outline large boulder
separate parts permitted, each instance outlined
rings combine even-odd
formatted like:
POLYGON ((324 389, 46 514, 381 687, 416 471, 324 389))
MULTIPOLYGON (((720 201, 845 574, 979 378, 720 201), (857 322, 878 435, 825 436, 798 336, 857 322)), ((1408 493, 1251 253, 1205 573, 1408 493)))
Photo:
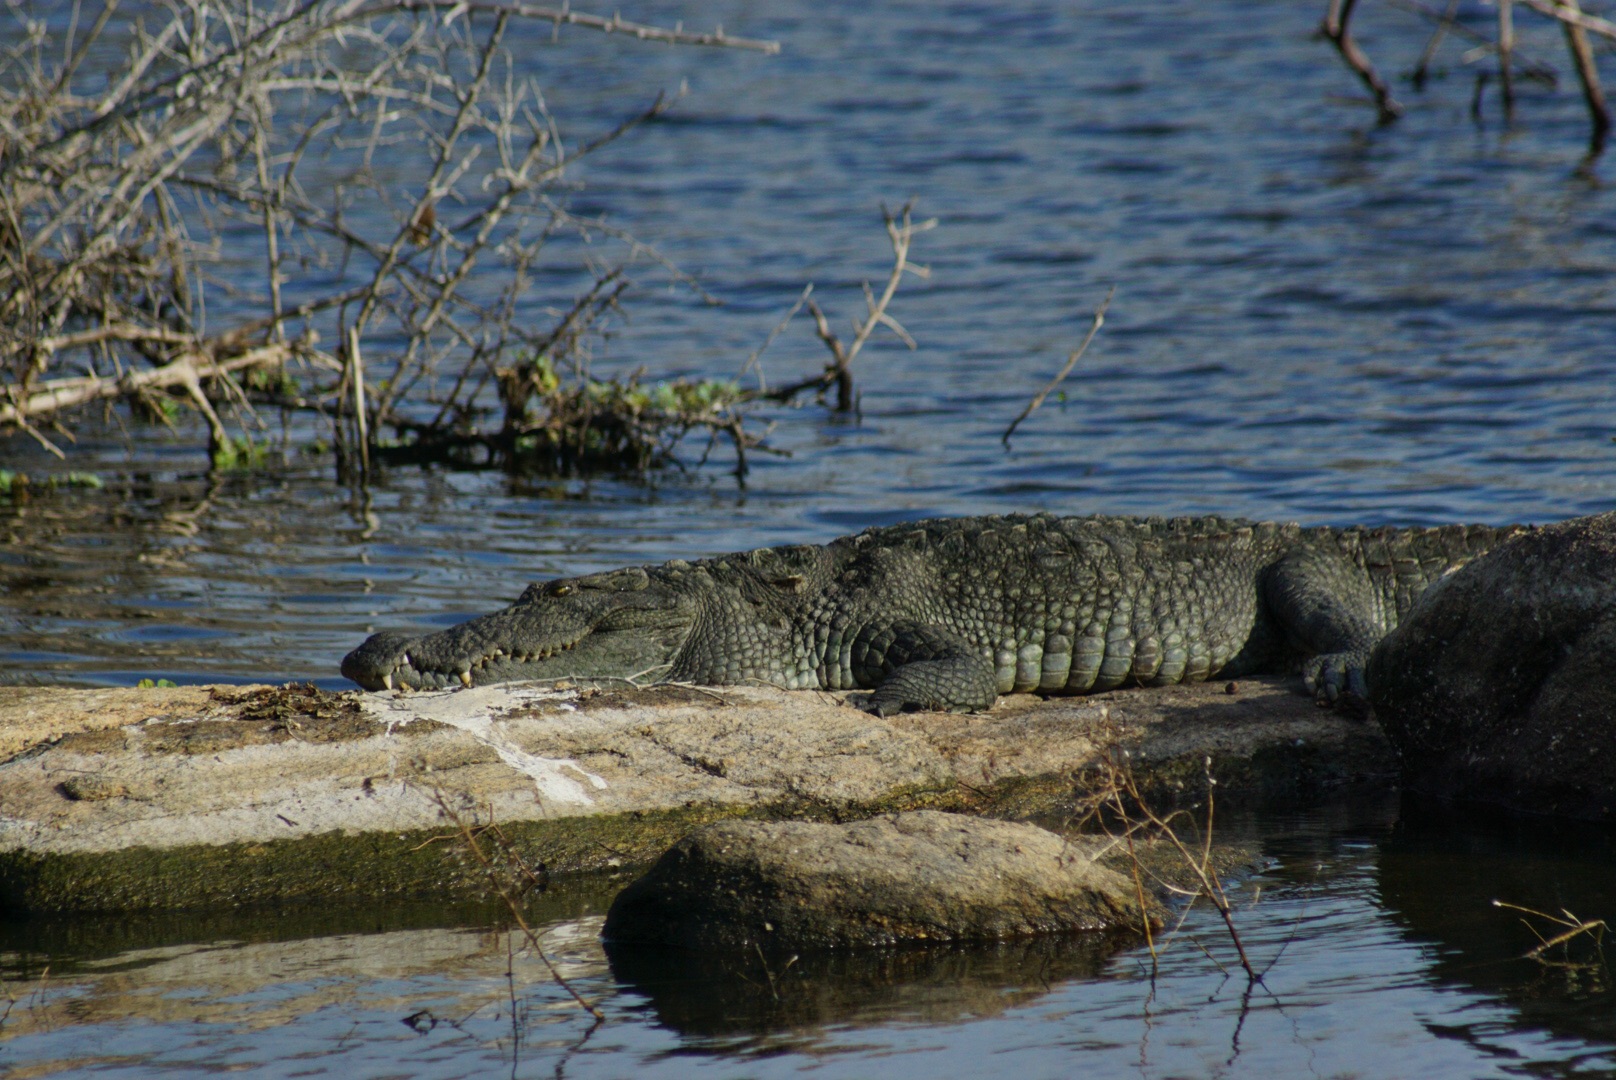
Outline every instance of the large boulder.
POLYGON ((1400 626, 1378 644, 1367 669, 1370 699, 1377 718, 1402 757, 1405 787, 1443 797, 1483 801, 1522 811, 1598 820, 1616 815, 1616 513, 1571 520, 1517 535, 1432 587, 1400 626))
MULTIPOLYGON (((682 839, 618 896, 609 913, 603 934, 611 942, 671 945, 692 949, 819 948, 884 945, 907 941, 939 942, 1008 939, 1062 931, 1142 930, 1139 891, 1132 880, 1094 861, 1101 842, 1068 839, 1034 826, 931 811, 879 816, 847 825, 794 822, 731 821, 711 826, 682 839)), ((1146 899, 1145 916, 1158 923, 1161 912, 1153 899, 1146 899)))

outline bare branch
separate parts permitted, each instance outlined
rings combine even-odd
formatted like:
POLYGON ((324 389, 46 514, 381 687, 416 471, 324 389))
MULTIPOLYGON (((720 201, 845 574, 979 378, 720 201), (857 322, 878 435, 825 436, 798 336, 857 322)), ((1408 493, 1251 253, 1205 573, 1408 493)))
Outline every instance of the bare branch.
POLYGON ((771 391, 759 390, 749 396, 787 402, 806 390, 826 391, 833 385, 838 391, 836 409, 843 412, 852 412, 855 403, 851 366, 877 326, 887 325, 911 350, 916 347, 914 339, 886 312, 906 272, 924 278, 929 276, 929 268, 908 262, 913 235, 936 228, 937 218, 914 223, 911 216, 916 200, 910 199, 895 216, 883 207, 883 220, 894 255, 893 268, 878 298, 866 282, 863 286, 866 305, 865 318, 854 321, 854 340, 845 345, 831 328, 829 321, 816 302, 804 294, 804 301, 815 323, 816 334, 831 353, 832 361, 821 374, 771 391))
POLYGON ((1350 36, 1349 24, 1357 0, 1330 0, 1321 30, 1324 36, 1334 44, 1344 60, 1358 75, 1373 95, 1381 124, 1389 123, 1401 116, 1402 108, 1391 95, 1390 89, 1377 73, 1368 58, 1350 36))
POLYGON ((1524 5, 1569 25, 1608 39, 1616 40, 1616 22, 1583 13, 1577 0, 1517 0, 1524 5))
POLYGON ((1057 374, 1043 389, 1038 392, 1021 413, 1010 424, 1001 437, 1001 442, 1008 448, 1013 434, 1019 425, 1041 406, 1046 397, 1066 378, 1084 354, 1104 322, 1105 314, 1117 288, 1113 285, 1100 305, 1093 314, 1091 326, 1079 347, 1070 354, 1066 362, 1057 374))
POLYGON ((735 378, 738 383, 749 371, 757 366, 759 388, 759 392, 767 392, 767 385, 760 362, 762 356, 784 330, 802 307, 810 301, 814 286, 809 282, 792 306, 777 323, 760 346, 752 352, 735 378))
POLYGON ((99 400, 123 396, 137 391, 189 386, 193 380, 209 379, 240 370, 283 363, 294 355, 293 346, 278 343, 254 349, 224 361, 214 361, 196 353, 188 353, 161 367, 126 374, 117 380, 93 376, 57 379, 41 384, 41 389, 19 400, 7 386, 9 402, 0 406, 0 425, 21 424, 28 418, 99 400))
MULTIPOLYGON (((1554 11, 1555 17, 1562 19, 1562 26, 1590 115, 1592 127, 1590 153, 1596 155, 1601 151, 1612 125, 1612 117, 1601 86, 1591 46, 1586 35, 1589 31, 1597 32, 1590 23, 1604 23, 1582 15, 1578 0, 1560 0, 1554 11)), ((1616 25, 1606 23, 1612 32, 1616 32, 1616 25)))
POLYGON ((726 35, 720 26, 710 33, 684 32, 682 25, 671 30, 623 20, 618 14, 606 17, 573 11, 569 7, 553 8, 521 3, 505 4, 484 0, 392 0, 383 7, 443 9, 502 12, 542 21, 550 21, 558 25, 574 25, 609 33, 624 34, 638 39, 675 44, 731 48, 756 51, 769 55, 779 54, 782 46, 777 41, 739 38, 726 35))

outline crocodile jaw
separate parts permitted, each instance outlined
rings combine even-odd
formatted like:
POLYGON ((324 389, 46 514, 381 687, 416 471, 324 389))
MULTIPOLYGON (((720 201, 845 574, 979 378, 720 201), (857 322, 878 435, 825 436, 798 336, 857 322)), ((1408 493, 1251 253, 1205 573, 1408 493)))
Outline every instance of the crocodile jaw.
MULTIPOLYGON (((485 650, 461 651, 452 647, 454 643, 438 640, 442 634, 411 638, 396 634, 378 634, 344 658, 342 674, 369 690, 402 688, 431 689, 522 680, 553 679, 579 673, 569 654, 580 644, 577 640, 529 650, 513 644, 509 650, 496 644, 485 650)), ((587 658, 588 649, 582 659, 585 666, 593 666, 587 658)))
POLYGON ((651 591, 616 593, 568 589, 559 597, 532 590, 510 608, 463 623, 442 632, 415 637, 389 632, 374 635, 343 659, 342 674, 368 690, 402 688, 433 689, 523 680, 655 677, 666 674, 674 664, 695 620, 693 610, 676 598, 659 597, 651 591))

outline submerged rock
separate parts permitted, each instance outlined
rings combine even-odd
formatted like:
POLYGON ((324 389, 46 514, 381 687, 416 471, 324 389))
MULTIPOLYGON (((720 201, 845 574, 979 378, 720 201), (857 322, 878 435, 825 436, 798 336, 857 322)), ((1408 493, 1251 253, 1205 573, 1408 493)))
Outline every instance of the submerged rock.
POLYGON ((1401 754, 1406 787, 1442 797, 1482 801, 1522 811, 1598 820, 1616 818, 1616 569, 1616 513, 1566 521, 1514 537, 1433 587, 1397 629, 1378 645, 1368 667, 1370 699, 1380 723, 1401 754))
MULTIPOLYGON (((883 945, 906 941, 971 941, 1007 939, 1064 931, 1130 931, 1144 928, 1135 883, 1095 861, 1104 840, 1072 840, 1030 825, 919 810, 840 825, 799 822, 730 821, 711 826, 679 841, 643 876, 617 896, 603 931, 611 942, 671 945, 692 949, 814 948, 883 945)), ((1147 897, 1145 917, 1159 923, 1161 910, 1147 897)))

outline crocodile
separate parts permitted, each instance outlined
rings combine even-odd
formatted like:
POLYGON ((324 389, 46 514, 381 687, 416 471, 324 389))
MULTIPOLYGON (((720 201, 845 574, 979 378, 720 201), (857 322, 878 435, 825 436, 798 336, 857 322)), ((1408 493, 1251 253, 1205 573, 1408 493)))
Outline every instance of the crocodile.
POLYGON ((1302 673, 1308 689, 1324 702, 1365 697, 1364 670, 1369 653, 1428 585, 1520 528, 1452 525, 1430 528, 1311 527, 1220 518, 1059 517, 1041 514, 937 519, 871 529, 824 544, 771 547, 696 561, 679 560, 533 584, 508 608, 423 636, 378 632, 343 659, 342 674, 367 689, 438 688, 516 680, 615 678, 719 685, 760 682, 796 689, 871 690, 866 707, 879 715, 915 710, 975 711, 990 707, 1000 693, 1083 694, 1134 684, 1162 685, 1260 673, 1302 673))

